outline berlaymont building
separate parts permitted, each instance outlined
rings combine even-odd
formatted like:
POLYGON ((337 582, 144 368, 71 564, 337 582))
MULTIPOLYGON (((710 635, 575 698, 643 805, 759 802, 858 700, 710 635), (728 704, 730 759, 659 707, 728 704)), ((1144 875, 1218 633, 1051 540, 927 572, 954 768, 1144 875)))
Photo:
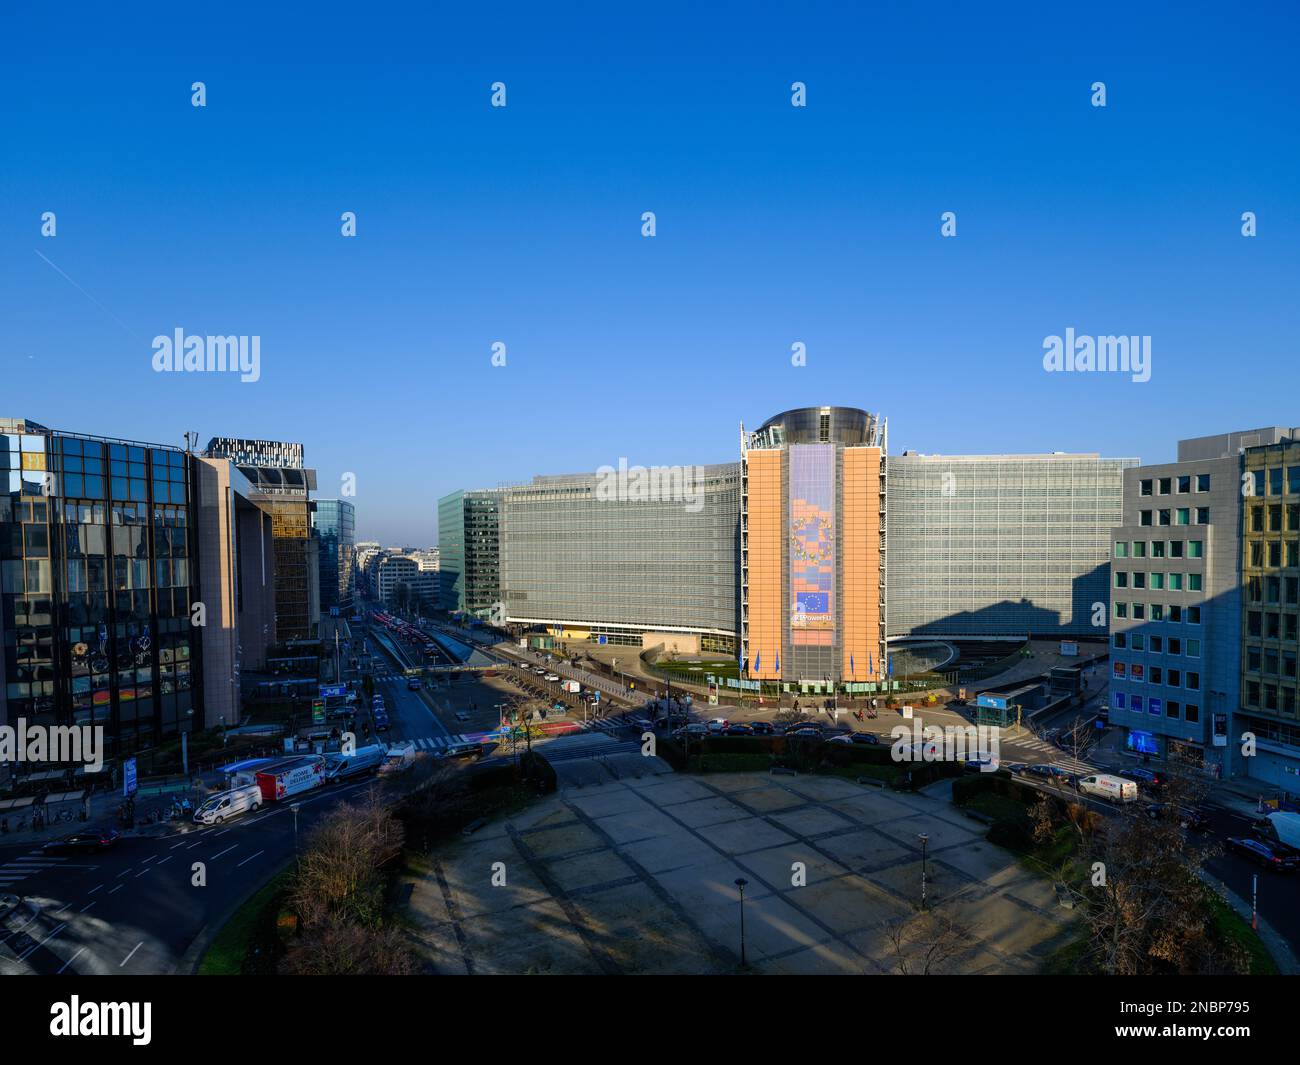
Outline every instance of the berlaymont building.
POLYGON ((809 407, 782 412, 750 432, 741 427, 738 462, 689 467, 619 466, 589 473, 541 476, 500 489, 500 602, 508 623, 575 640, 734 655, 747 681, 778 681, 809 690, 871 690, 888 676, 893 649, 910 641, 1106 635, 1111 528, 1122 521, 1123 471, 1138 461, 1087 454, 963 455, 889 454, 887 419, 848 407, 809 407))

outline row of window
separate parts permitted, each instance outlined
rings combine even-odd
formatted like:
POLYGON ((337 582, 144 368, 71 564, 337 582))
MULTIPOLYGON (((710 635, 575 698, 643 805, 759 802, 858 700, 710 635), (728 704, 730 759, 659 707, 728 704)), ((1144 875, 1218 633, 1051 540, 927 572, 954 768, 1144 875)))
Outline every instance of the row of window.
POLYGON ((1114 541, 1113 552, 1115 558, 1166 558, 1203 558, 1204 542, 1200 540, 1182 541, 1184 540, 1126 541, 1114 541))
POLYGON ((1193 691, 1200 690, 1200 672, 1145 665, 1144 663, 1127 663, 1123 661, 1113 661, 1112 666, 1112 676, 1116 680, 1186 689, 1193 691))
POLYGON ((1248 475, 1251 479, 1247 486, 1253 496, 1263 496, 1300 495, 1300 466, 1290 466, 1285 468, 1285 494, 1284 490, 1284 467, 1276 467, 1251 471, 1248 475))
POLYGON ((1210 507, 1172 508, 1156 510, 1144 510, 1139 512, 1139 525, 1144 526, 1167 526, 1206 525, 1210 524, 1210 507))
POLYGON ((1203 575, 1199 573, 1167 573, 1155 571, 1149 573, 1141 571, 1130 572, 1126 571, 1117 571, 1114 575, 1115 588, 1132 588, 1137 589, 1202 591, 1203 585, 1203 575))
POLYGON ((1198 493, 1209 492, 1211 484, 1211 474, 1196 474, 1194 480, 1191 475, 1184 475, 1154 479, 1144 479, 1139 481, 1139 493, 1143 496, 1178 494, 1186 494, 1194 490, 1198 493))
POLYGON ((1246 653, 1246 672, 1261 674, 1267 676, 1279 676, 1292 679, 1297 678, 1297 654, 1295 650, 1285 650, 1280 652, 1275 649, 1256 647, 1248 647, 1246 653))
POLYGON ((1183 720, 1189 723, 1199 723, 1199 704, 1181 704, 1177 701, 1120 692, 1112 692, 1112 705, 1114 709, 1121 710, 1127 709, 1134 712, 1183 720))
POLYGON ((1247 707, 1290 715, 1296 714, 1296 692, 1292 689, 1274 684, 1248 680, 1246 684, 1243 702, 1247 707))
POLYGON ((1300 568, 1300 541, 1266 541, 1253 540, 1247 544, 1247 555, 1250 567, 1261 568, 1300 568))
POLYGON ((1114 618, 1197 625, 1201 624, 1201 608, 1197 606, 1182 607, 1177 605, 1134 603, 1116 601, 1113 605, 1114 618))
POLYGON ((1282 639, 1294 642, 1300 634, 1300 621, 1295 614, 1280 614, 1253 610, 1247 612, 1246 621, 1247 634, 1252 637, 1270 639, 1282 639))
POLYGON ((1131 649, 1137 651, 1149 651, 1150 653, 1197 658, 1201 657, 1201 641, 1197 639, 1190 639, 1138 632, 1125 633, 1117 632, 1112 635, 1112 647, 1119 649, 1131 649))
POLYGON ((1259 504, 1249 507, 1248 531, 1256 533, 1269 532, 1296 531, 1300 530, 1300 504, 1271 504, 1267 505, 1259 504))

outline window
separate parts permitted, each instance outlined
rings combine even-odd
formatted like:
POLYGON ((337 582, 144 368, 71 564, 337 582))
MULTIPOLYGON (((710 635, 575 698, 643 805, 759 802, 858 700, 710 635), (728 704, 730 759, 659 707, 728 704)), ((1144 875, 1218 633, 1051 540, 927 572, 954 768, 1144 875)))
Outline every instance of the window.
POLYGON ((1181 687, 1181 671, 1177 669, 1170 669, 1168 672, 1167 682, 1170 687, 1181 687))
POLYGON ((1164 574, 1159 572, 1154 572, 1150 574, 1150 588, 1156 590, 1163 590, 1164 586, 1164 574))
POLYGON ((1300 494, 1300 466, 1287 467, 1286 473, 1287 479, 1287 494, 1296 495, 1300 494))
POLYGON ((1184 719, 1190 723, 1199 723, 1199 707, 1195 704, 1186 704, 1184 719))
POLYGON ((1162 540, 1158 540, 1151 543, 1151 557, 1156 558, 1165 558, 1165 552, 1166 542, 1162 540))
POLYGON ((1180 704, 1176 701, 1170 700, 1167 704, 1166 717, 1177 719, 1179 715, 1180 704))
POLYGON ((1170 573, 1168 576, 1168 586, 1170 590, 1182 590, 1183 586, 1183 574, 1179 573, 1170 573))
POLYGON ((1147 541, 1134 541, 1132 545, 1134 558, 1142 558, 1146 557, 1147 551, 1147 541))
POLYGON ((1165 607, 1160 604, 1150 604, 1150 619, 1153 621, 1161 621, 1165 620, 1165 607))
POLYGON ((1140 651, 1145 650, 1145 636, 1140 633, 1133 633, 1131 645, 1133 650, 1140 651))
POLYGON ((1175 558, 1180 558, 1184 557, 1184 542, 1180 540, 1171 541, 1169 545, 1170 557, 1175 558))
POLYGON ((1163 527, 1170 526, 1172 518, 1172 513, 1170 509, 1162 509, 1157 512, 1157 524, 1163 527))
POLYGON ((1124 649, 1127 644, 1127 635, 1124 633, 1114 633, 1112 636, 1112 646, 1117 649, 1124 649))
POLYGON ((1211 474, 1198 474, 1196 478, 1196 492, 1209 492, 1211 483, 1211 474))
POLYGON ((1150 639, 1150 649, 1152 653, 1163 653, 1163 637, 1154 634, 1150 639))
POLYGON ((1264 470, 1257 470, 1250 473, 1251 483, 1250 488, 1252 496, 1259 497, 1264 496, 1266 488, 1266 475, 1264 470))
POLYGON ((1143 572, 1134 572, 1132 575, 1132 587, 1136 589, 1144 589, 1146 586, 1146 574, 1143 572))
MULTIPOLYGON (((1199 573, 1188 573, 1188 590, 1195 592, 1201 591, 1203 586, 1203 575, 1199 573)), ((1276 578, 1270 578, 1270 581, 1276 581, 1276 578)))
POLYGON ((1159 478, 1158 493, 1160 495, 1167 495, 1171 493, 1172 487, 1172 479, 1168 477, 1159 478))
POLYGON ((1115 587, 1120 588, 1124 588, 1128 587, 1128 573, 1124 571, 1117 571, 1115 574, 1115 587))
POLYGON ((1268 488, 1270 496, 1279 496, 1283 494, 1283 469, 1279 467, 1268 469, 1268 488))
POLYGON ((1114 557, 1119 558, 1125 558, 1128 554, 1128 545, 1126 541, 1116 541, 1114 544, 1114 557))
POLYGON ((1127 603, 1119 601, 1114 602, 1114 616, 1117 618, 1128 618, 1128 607, 1127 603))
POLYGON ((1140 512, 1140 519, 1139 524, 1142 526, 1152 526, 1152 511, 1148 510, 1144 510, 1140 512))
POLYGON ((1172 623, 1182 623, 1182 610, 1181 606, 1171 605, 1168 612, 1168 620, 1172 623))
POLYGON ((1149 496, 1153 494, 1153 481, 1150 479, 1139 480, 1139 490, 1141 496, 1149 496))
POLYGON ((1187 672, 1185 676, 1185 687, 1190 690, 1199 690, 1200 686, 1200 677, 1198 672, 1187 672))
POLYGON ((1187 608, 1187 624, 1196 625, 1201 624, 1201 608, 1197 606, 1187 608))
POLYGON ((1187 542, 1187 557, 1194 558, 1199 558, 1203 557, 1203 541, 1199 540, 1192 540, 1187 542))
POLYGON ((1131 603, 1132 618, 1136 620, 1141 620, 1145 619, 1145 604, 1141 603, 1131 603))
POLYGON ((1210 507, 1199 507, 1197 510, 1196 524, 1201 525, 1206 525, 1210 524, 1210 507))
POLYGON ((1190 475, 1180 475, 1177 479, 1177 493, 1184 494, 1191 492, 1191 479, 1190 475))
POLYGON ((1176 511, 1176 524, 1182 526, 1190 524, 1190 508, 1178 508, 1176 511))
POLYGON ((1182 654, 1182 639, 1175 637, 1170 637, 1168 641, 1167 653, 1172 656, 1176 656, 1182 654))
POLYGON ((1154 685, 1158 685, 1163 683, 1163 676, 1161 668, 1152 666, 1150 670, 1149 682, 1154 685))

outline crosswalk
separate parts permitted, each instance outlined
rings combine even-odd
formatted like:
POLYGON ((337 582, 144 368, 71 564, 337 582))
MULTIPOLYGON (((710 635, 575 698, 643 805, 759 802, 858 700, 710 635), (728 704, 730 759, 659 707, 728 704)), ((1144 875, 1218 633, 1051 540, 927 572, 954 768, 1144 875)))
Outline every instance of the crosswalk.
MULTIPOLYGON (((604 731, 579 730, 559 735, 534 736, 532 742, 533 749, 544 752, 548 758, 567 760, 598 755, 636 752, 640 750, 639 740, 619 740, 604 731)), ((449 737, 436 736, 415 738, 399 742, 411 742, 418 751, 437 753, 454 744, 482 741, 489 738, 481 734, 457 734, 449 737)), ((519 745, 522 749, 524 742, 521 738, 519 745)))
MULTIPOLYGON (((1029 735, 1004 742, 1003 747, 1034 751, 1039 754, 1046 756, 1046 760, 1075 772, 1087 774, 1095 771, 1095 767, 1066 755, 1064 751, 1052 744, 1033 735, 1029 735)), ((1003 754, 1002 761, 1006 762, 1015 760, 1009 752, 1003 754)))
POLYGON ((33 874, 67 863, 67 856, 50 855, 37 848, 24 856, 12 859, 0 866, 0 890, 3 890, 26 879, 33 874))

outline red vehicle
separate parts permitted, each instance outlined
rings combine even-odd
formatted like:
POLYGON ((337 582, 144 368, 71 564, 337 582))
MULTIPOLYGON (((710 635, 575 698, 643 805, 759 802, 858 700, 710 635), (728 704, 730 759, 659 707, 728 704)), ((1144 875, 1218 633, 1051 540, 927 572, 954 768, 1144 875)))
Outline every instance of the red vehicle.
POLYGON ((324 781, 324 760, 316 754, 287 758, 257 771, 255 779, 264 799, 269 802, 282 800, 321 786, 324 781))

